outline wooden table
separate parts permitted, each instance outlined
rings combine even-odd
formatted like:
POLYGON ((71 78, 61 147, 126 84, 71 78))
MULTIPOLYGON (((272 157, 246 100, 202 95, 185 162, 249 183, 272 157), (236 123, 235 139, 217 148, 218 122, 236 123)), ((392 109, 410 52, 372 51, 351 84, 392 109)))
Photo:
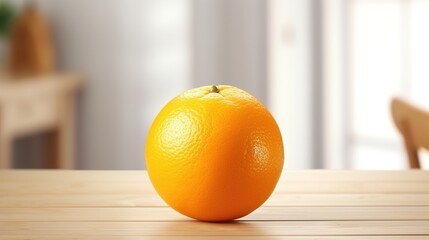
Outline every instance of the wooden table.
POLYGON ((285 171, 274 193, 264 205, 249 215, 235 222, 223 223, 208 223, 195 221, 179 214, 167 206, 155 192, 145 171, 82 171, 50 170, 1 170, 0 175, 0 239, 148 239, 296 239, 300 240, 321 239, 368 239, 372 240, 397 239, 429 239, 429 172, 416 170, 410 171, 329 171, 319 170, 297 171, 285 171))
POLYGON ((42 132, 47 132, 46 143, 47 155, 43 165, 48 168, 74 168, 74 137, 75 99, 76 93, 82 86, 83 83, 82 78, 74 74, 54 74, 34 77, 25 77, 14 79, 0 75, 0 168, 13 168, 13 142, 18 137, 26 136, 42 132))

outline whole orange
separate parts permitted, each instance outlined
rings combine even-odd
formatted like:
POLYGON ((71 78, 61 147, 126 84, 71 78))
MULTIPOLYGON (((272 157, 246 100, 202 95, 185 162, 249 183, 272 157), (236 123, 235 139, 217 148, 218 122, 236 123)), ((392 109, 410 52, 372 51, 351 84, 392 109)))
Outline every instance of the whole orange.
POLYGON ((146 160, 149 176, 156 190, 166 203, 179 212, 192 218, 205 221, 227 221, 242 217, 257 209, 270 195, 274 189, 282 171, 284 154, 281 134, 275 120, 269 112, 257 99, 246 92, 235 87, 223 85, 217 86, 212 85, 193 89, 183 93, 170 101, 160 112, 152 124, 148 135, 146 147, 146 160))

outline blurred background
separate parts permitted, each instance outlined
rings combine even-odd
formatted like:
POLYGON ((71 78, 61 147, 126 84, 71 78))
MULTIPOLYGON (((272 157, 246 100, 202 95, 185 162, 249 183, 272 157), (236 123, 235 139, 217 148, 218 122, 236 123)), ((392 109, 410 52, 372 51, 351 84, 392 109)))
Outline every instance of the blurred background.
MULTIPOLYGON (((73 73, 84 82, 73 90, 70 101, 75 102, 72 127, 68 126, 70 143, 61 143, 60 151, 66 149, 75 161, 71 166, 78 169, 145 169, 144 152, 145 139, 152 121, 161 108, 173 97, 190 88, 212 84, 232 84, 251 93, 267 106, 275 117, 282 131, 285 147, 285 169, 321 168, 338 169, 408 169, 408 161, 402 138, 393 123, 390 111, 392 96, 400 96, 423 108, 429 108, 429 67, 426 60, 429 55, 429 0, 160 0, 156 1, 144 0, 32 0, 30 8, 26 1, 12 0, 0 2, 0 64, 3 70, 2 80, 10 85, 17 77, 10 73, 10 52, 20 52, 24 46, 14 32, 14 25, 22 19, 28 8, 35 9, 40 21, 35 28, 45 29, 40 37, 42 44, 34 44, 35 54, 41 54, 49 70, 26 71, 25 79, 39 78, 45 74, 55 76, 73 73)), ((45 146, 46 133, 34 127, 13 139, 11 152, 7 155, 14 160, 10 167, 33 168, 43 167, 44 158, 57 144, 45 146)), ((420 151, 423 167, 428 166, 427 153, 420 151)), ((31 35, 33 27, 21 27, 31 35)), ((30 26, 37 20, 28 20, 30 26)), ((2 96, 0 84, 0 110, 2 96)), ((15 121, 27 118, 23 115, 15 121)))

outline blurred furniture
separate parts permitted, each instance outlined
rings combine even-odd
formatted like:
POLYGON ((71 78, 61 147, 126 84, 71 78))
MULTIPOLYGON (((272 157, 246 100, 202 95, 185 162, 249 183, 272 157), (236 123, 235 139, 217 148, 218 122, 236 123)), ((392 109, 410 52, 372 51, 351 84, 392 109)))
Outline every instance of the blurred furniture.
POLYGON ((16 137, 43 132, 48 132, 48 136, 46 140, 47 152, 45 166, 49 168, 73 168, 74 164, 74 115, 75 97, 76 91, 82 86, 82 79, 76 75, 70 74, 58 74, 28 78, 14 79, 2 77, 3 78, 0 82, 0 168, 9 168, 13 167, 13 142, 16 137))
POLYGON ((398 98, 393 98, 391 105, 391 109, 394 122, 396 126, 402 135, 409 160, 409 164, 411 168, 420 168, 420 164, 418 154, 418 148, 424 148, 429 150, 429 112, 424 111, 398 98))
POLYGON ((8 73, 15 75, 41 75, 55 72, 55 54, 52 36, 48 23, 44 16, 40 13, 34 3, 27 3, 23 13, 16 22, 11 35, 10 43, 9 66, 8 73))
POLYGON ((0 175, 0 239, 238 239, 295 239, 302 240, 319 239, 330 240, 365 239, 370 240, 429 239, 429 171, 416 170, 400 171, 336 171, 320 170, 284 171, 275 190, 269 199, 258 209, 249 215, 238 220, 224 223, 211 223, 195 221, 178 213, 166 205, 153 188, 146 171, 91 171, 31 170, 27 171, 11 170, 1 170, 0 175))

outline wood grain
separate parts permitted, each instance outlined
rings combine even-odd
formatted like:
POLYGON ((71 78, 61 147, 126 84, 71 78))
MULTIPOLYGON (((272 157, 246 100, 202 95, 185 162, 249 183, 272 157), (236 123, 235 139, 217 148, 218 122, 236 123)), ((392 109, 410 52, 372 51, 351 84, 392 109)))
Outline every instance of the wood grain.
MULTIPOLYGON (((0 207, 95 207, 137 207, 160 206, 166 206, 166 203, 155 193, 113 193, 104 194, 95 192, 92 194, 58 194, 54 195, 42 194, 23 194, 17 195, 5 194, 0 192, 0 207)), ((272 196, 263 204, 266 206, 359 206, 429 206, 429 194, 321 194, 286 194, 274 192, 272 196)))
MULTIPOLYGON (((89 236, 77 233, 76 234, 65 236, 61 234, 57 235, 30 236, 22 235, 6 235, 0 236, 0 239, 15 240, 31 239, 32 240, 56 240, 60 239, 65 240, 103 240, 107 239, 112 240, 143 240, 141 239, 155 240, 219 240, 220 236, 147 236, 141 237, 143 236, 89 236)), ((352 240, 421 240, 428 240, 427 236, 407 235, 409 236, 395 236, 391 235, 387 236, 334 236, 277 236, 264 235, 266 236, 222 236, 221 240, 275 240, 279 239, 286 240, 345 240, 343 239, 352 240)))
POLYGON ((429 172, 422 171, 285 171, 279 182, 278 187, 264 205, 249 215, 237 221, 228 223, 207 223, 195 221, 176 212, 165 204, 157 194, 151 184, 146 171, 44 171, 14 170, 12 171, 0 171, 0 239, 171 239, 296 239, 300 240, 321 239, 367 239, 374 240, 397 239, 429 239, 429 188, 429 172))
POLYGON ((54 222, 2 222, 0 225, 0 236, 5 235, 12 235, 17 233, 30 236, 37 235, 72 235, 76 233, 83 233, 88 236, 189 236, 202 236, 206 235, 219 236, 262 236, 266 235, 283 236, 340 235, 416 235, 429 234, 429 221, 240 221, 229 223, 210 223, 194 221, 184 222, 185 221, 168 222, 61 222, 56 221, 54 222))
MULTIPOLYGON (((420 181, 429 182, 429 171, 416 170, 398 171, 360 171, 338 170, 284 170, 279 181, 358 181, 362 182, 369 181, 383 181, 383 180, 396 182, 409 181, 420 181)), ((0 180, 25 181, 29 179, 38 182, 50 182, 52 178, 65 177, 62 181, 67 182, 73 181, 74 182, 99 181, 105 182, 132 181, 139 181, 144 182, 148 180, 148 176, 146 171, 87 171, 63 170, 16 170, 12 171, 6 170, 0 170, 0 180)))
MULTIPOLYGON (((274 191, 277 193, 299 194, 310 193, 322 193, 326 194, 333 193, 357 193, 361 194, 368 193, 410 193, 429 194, 429 183, 420 181, 400 182, 381 181, 375 182, 358 182, 354 181, 342 182, 322 182, 304 181, 294 182, 281 181, 274 191)), ((52 195, 59 194, 93 194, 94 192, 102 194, 115 193, 119 194, 134 193, 139 193, 141 194, 154 192, 150 182, 139 182, 135 181, 125 182, 113 182, 109 181, 103 182, 73 182, 67 183, 53 181, 42 184, 36 182, 29 181, 16 184, 13 190, 11 185, 0 183, 0 191, 7 191, 14 194, 48 194, 52 195)))
MULTIPOLYGON (((9 191, 15 194, 44 193, 42 194, 65 194, 102 193, 122 193, 129 192, 142 193, 153 192, 154 190, 147 175, 144 171, 138 172, 125 172, 100 171, 96 173, 81 171, 61 171, 49 173, 45 171, 16 171, 14 176, 6 172, 0 172, 0 192, 9 191), (15 182, 12 190, 11 185, 5 184, 11 181, 15 182), (51 181, 58 178, 62 178, 62 182, 51 181), (107 174, 109 178, 103 177, 107 174)), ((275 190, 276 192, 285 193, 429 193, 429 173, 424 171, 407 172, 391 171, 378 172, 378 180, 361 180, 367 177, 376 179, 375 172, 351 172, 349 177, 352 180, 338 180, 328 175, 315 177, 310 174, 304 174, 298 175, 291 172, 285 171, 275 190), (306 179, 304 175, 310 175, 306 179), (408 180, 397 180, 402 178, 408 180), (358 181, 358 177, 363 178, 358 181), (354 175, 355 180, 351 177, 354 175)), ((345 174, 338 174, 341 175, 345 178, 345 174)), ((320 173, 315 175, 324 175, 320 173)), ((334 177, 336 172, 333 172, 334 177)))
MULTIPOLYGON (((95 221, 99 222, 120 221, 190 221, 191 219, 182 215, 168 207, 122 207, 120 208, 0 208, 0 221, 20 222, 24 221, 64 221, 95 221)), ((429 220, 429 206, 419 207, 412 206, 402 207, 279 207, 263 206, 240 220, 251 221, 302 221, 357 220, 429 220)))

